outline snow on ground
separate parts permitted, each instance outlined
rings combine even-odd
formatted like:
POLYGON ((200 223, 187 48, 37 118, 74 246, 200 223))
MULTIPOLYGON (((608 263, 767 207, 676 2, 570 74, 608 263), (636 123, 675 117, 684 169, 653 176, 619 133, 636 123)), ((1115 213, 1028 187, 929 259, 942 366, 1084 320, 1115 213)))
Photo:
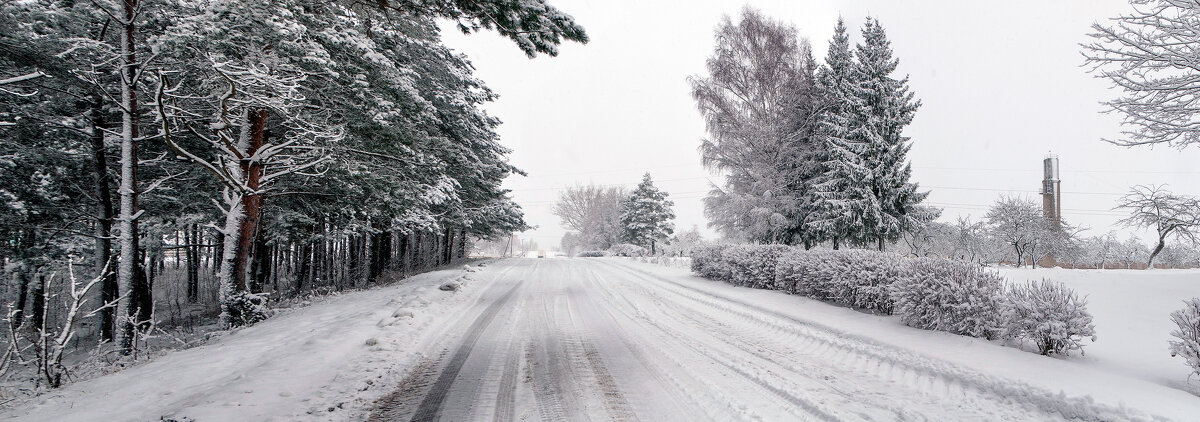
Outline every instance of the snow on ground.
POLYGON ((1199 379, 1193 378, 1191 385, 1185 385, 1190 370, 1179 358, 1171 359, 1165 345, 1172 325, 1167 314, 1181 307, 1183 298, 1200 296, 1200 270, 1156 270, 1149 272, 1131 270, 1001 269, 1001 274, 1014 281, 1044 278, 1061 281, 1089 296, 1089 310, 1094 316, 1098 334, 1097 343, 1086 343, 1086 356, 1047 357, 994 342, 945 333, 921 330, 905 326, 895 317, 877 316, 779 292, 738 287, 692 275, 687 269, 638 264, 646 271, 676 279, 724 297, 776 310, 798 319, 834 329, 852 337, 856 336, 901 348, 1000 378, 1029 384, 1053 393, 1085 397, 1115 407, 1128 406, 1170 419, 1200 421, 1200 397, 1181 390, 1187 388, 1194 392, 1199 379))
POLYGON ((152 420, 239 421, 360 420, 376 398, 387 392, 412 363, 424 357, 422 346, 438 334, 437 327, 476 299, 480 290, 474 272, 459 268, 421 274, 392 286, 329 297, 307 307, 292 309, 261 323, 226 335, 209 344, 169 354, 145 364, 113 374, 67 386, 40 396, 0 416, 0 420, 75 421, 148 421, 152 420), (439 291, 440 284, 456 279, 462 284, 458 292, 439 291))
POLYGON ((1093 367, 1200 394, 1200 378, 1194 377, 1189 385, 1186 378, 1190 370, 1181 358, 1170 358, 1167 342, 1171 339, 1170 332, 1176 328, 1169 316, 1171 312, 1184 307, 1182 300, 1200 296, 1200 270, 1096 270, 1005 268, 999 272, 1011 281, 1020 281, 1044 279, 1062 282, 1088 298, 1088 309, 1093 315, 1098 337, 1096 343, 1086 346, 1086 357, 1070 359, 1093 367))
MULTIPOLYGON (((1159 327, 1142 330, 1166 300, 1143 289, 1126 290, 1124 278, 1115 276, 1107 288, 1100 277, 1080 276, 1092 295, 1100 338, 1087 357, 1050 358, 988 341, 901 326, 897 318, 872 315, 778 292, 743 288, 694 276, 687 269, 614 258, 583 259, 537 258, 501 260, 476 271, 455 270, 424 274, 399 285, 339 296, 277 317, 196 348, 173 353, 139 367, 72 385, 24 404, 0 419, 33 420, 157 420, 161 417, 195 421, 286 420, 688 420, 1200 420, 1200 398, 1172 386, 1187 370, 1158 361, 1140 364, 1162 349, 1159 327), (439 290, 448 280, 461 282, 457 293, 439 290), (1147 344, 1145 349, 1126 344, 1099 345, 1133 339, 1147 344)), ((1014 269, 1006 275, 1072 277, 1047 271, 1026 273, 1014 269)), ((1183 277, 1162 285, 1179 285, 1185 295, 1192 291, 1183 277)))

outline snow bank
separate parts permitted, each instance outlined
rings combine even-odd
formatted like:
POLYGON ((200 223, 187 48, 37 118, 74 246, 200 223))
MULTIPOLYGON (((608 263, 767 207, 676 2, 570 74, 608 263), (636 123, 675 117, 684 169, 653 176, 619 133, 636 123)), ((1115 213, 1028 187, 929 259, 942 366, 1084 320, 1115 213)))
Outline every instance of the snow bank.
POLYGON ((390 391, 411 366, 422 359, 421 347, 441 333, 437 328, 475 301, 483 289, 477 288, 466 268, 425 273, 391 286, 330 297, 305 308, 288 310, 259 324, 229 333, 207 345, 168 354, 148 363, 110 375, 77 383, 32 399, 1 416, 2 420, 72 421, 155 420, 166 419, 208 421, 239 420, 272 421, 318 420, 362 420, 374 400, 390 391), (459 284, 458 291, 441 291, 437 287, 449 281, 459 284))

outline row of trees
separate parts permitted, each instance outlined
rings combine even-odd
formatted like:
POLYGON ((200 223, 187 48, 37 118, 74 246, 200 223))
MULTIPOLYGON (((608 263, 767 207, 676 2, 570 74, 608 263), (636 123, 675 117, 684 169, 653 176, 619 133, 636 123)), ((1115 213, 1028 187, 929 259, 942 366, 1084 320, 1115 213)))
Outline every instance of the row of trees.
POLYGON ((906 157, 911 143, 902 133, 920 105, 907 85, 907 79, 893 76, 898 64, 883 28, 876 19, 868 18, 862 29, 862 41, 852 49, 845 24, 839 19, 823 65, 816 64, 807 40, 799 38, 794 27, 762 16, 758 11, 746 7, 736 25, 728 16, 716 31, 717 45, 707 63, 709 76, 691 78, 692 94, 705 121, 709 135, 700 148, 706 165, 726 176, 725 184, 712 190, 705 203, 710 224, 728 237, 752 242, 794 244, 808 247, 827 242, 835 249, 844 244, 882 248, 937 217, 940 211, 919 205, 926 197, 910 179, 911 171, 906 157))
POLYGON ((453 19, 464 33, 494 28, 528 55, 555 54, 561 40, 587 41, 584 31, 568 16, 541 1, 467 0, 351 2, 288 0, 267 4, 211 0, 123 0, 86 2, 45 0, 0 3, 0 202, 0 254, 13 283, 9 290, 16 314, 47 312, 26 300, 54 287, 44 282, 74 259, 99 278, 101 294, 88 305, 98 309, 100 338, 117 340, 120 351, 129 353, 136 327, 149 323, 163 291, 182 291, 188 303, 215 295, 225 326, 243 325, 261 318, 262 292, 363 286, 390 268, 411 269, 444 263, 465 253, 467 238, 486 238, 526 229, 520 209, 499 186, 504 177, 522 172, 508 163, 495 131, 499 121, 481 110, 495 95, 474 75, 468 59, 443 45, 434 18, 453 19), (156 273, 186 266, 186 286, 155 285, 156 273))
POLYGON ((659 245, 670 238, 674 230, 673 202, 668 199, 668 194, 658 189, 653 183, 650 174, 646 173, 634 191, 628 192, 618 187, 599 187, 592 185, 570 188, 562 192, 554 208, 554 213, 570 231, 562 237, 561 246, 564 252, 571 253, 578 250, 606 250, 617 244, 628 243, 649 249, 651 254, 657 254, 659 245))
POLYGON ((973 222, 968 218, 960 218, 954 223, 931 222, 919 230, 906 234, 897 251, 920 256, 936 255, 978 262, 1009 262, 1020 265, 1044 263, 1087 268, 1153 268, 1156 262, 1165 267, 1192 267, 1200 264, 1200 253, 1194 231, 1200 223, 1200 203, 1197 199, 1172 193, 1162 186, 1135 186, 1118 203, 1116 208, 1130 213, 1120 224, 1135 229, 1155 229, 1154 241, 1148 245, 1134 236, 1121 240, 1113 233, 1096 236, 1081 236, 1082 230, 1064 221, 1058 222, 1047 220, 1037 202, 1019 197, 1002 197, 991 206, 982 221, 973 222))

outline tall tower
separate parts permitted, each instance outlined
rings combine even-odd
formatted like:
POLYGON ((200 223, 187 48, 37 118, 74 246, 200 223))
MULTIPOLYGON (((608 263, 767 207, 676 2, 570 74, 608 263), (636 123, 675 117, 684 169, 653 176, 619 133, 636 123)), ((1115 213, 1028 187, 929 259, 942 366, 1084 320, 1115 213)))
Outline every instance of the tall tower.
POLYGON ((1059 176, 1059 161, 1056 155, 1050 154, 1044 160, 1044 175, 1042 191, 1043 203, 1043 213, 1046 218, 1050 220, 1055 228, 1059 228, 1061 224, 1061 188, 1059 176))

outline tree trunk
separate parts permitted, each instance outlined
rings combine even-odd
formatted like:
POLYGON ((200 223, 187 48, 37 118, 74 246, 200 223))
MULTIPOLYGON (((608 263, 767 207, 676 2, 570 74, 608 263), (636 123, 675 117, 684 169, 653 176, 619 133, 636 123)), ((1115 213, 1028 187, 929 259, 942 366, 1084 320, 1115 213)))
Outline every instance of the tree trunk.
MULTIPOLYGON (((122 4, 124 13, 123 32, 120 37, 120 73, 122 112, 121 167, 119 224, 120 236, 120 257, 117 271, 119 290, 123 290, 126 294, 120 296, 116 311, 118 318, 130 317, 133 310, 133 291, 135 287, 135 275, 138 265, 138 235, 137 220, 139 213, 137 202, 137 142, 139 137, 138 122, 138 104, 136 92, 136 76, 138 72, 135 50, 135 39, 136 27, 134 21, 136 16, 137 0, 124 0, 122 4)), ((127 319, 118 323, 116 337, 119 352, 125 356, 131 353, 133 345, 133 323, 127 319)))
POLYGON ((188 303, 198 303, 198 297, 199 259, 199 251, 201 240, 200 231, 196 224, 191 224, 193 225, 185 230, 185 241, 188 245, 186 249, 187 284, 186 286, 188 303))
POLYGON ((1164 238, 1160 237, 1156 246, 1150 255, 1147 264, 1147 268, 1148 270, 1153 268, 1152 264, 1156 256, 1164 249, 1165 245, 1164 238))
POLYGON ((267 110, 263 109, 247 111, 247 121, 250 125, 249 144, 242 152, 245 158, 240 163, 243 178, 249 191, 241 196, 243 216, 236 234, 237 242, 229 242, 236 245, 236 252, 233 263, 232 279, 234 291, 247 291, 247 269, 259 220, 262 201, 262 196, 259 191, 263 168, 261 162, 250 159, 265 142, 265 125, 267 117, 267 110))
MULTIPOLYGON (((93 181, 97 201, 95 215, 96 220, 93 262, 98 275, 103 278, 101 285, 101 300, 96 307, 103 307, 118 298, 117 273, 113 259, 111 238, 113 218, 113 204, 111 195, 103 128, 106 126, 101 100, 97 95, 92 101, 90 113, 91 127, 90 138, 93 156, 93 181)), ((113 341, 114 309, 110 307, 100 311, 100 333, 102 341, 113 341)))
POLYGON ((47 289, 46 284, 46 275, 38 273, 37 278, 37 282, 29 296, 32 296, 31 316, 30 320, 33 330, 39 330, 43 329, 46 315, 46 298, 45 294, 47 289))
POLYGON ((24 311, 27 301, 29 279, 27 273, 28 269, 23 266, 17 266, 13 272, 13 280, 17 287, 17 292, 16 303, 12 312, 12 325, 15 330, 21 327, 23 322, 24 311))
POLYGON ((263 292, 267 284, 272 272, 271 264, 273 259, 271 246, 267 245, 266 240, 266 236, 263 232, 264 228, 262 224, 259 224, 256 231, 253 252, 252 278, 253 282, 250 288, 251 292, 258 293, 263 292))

